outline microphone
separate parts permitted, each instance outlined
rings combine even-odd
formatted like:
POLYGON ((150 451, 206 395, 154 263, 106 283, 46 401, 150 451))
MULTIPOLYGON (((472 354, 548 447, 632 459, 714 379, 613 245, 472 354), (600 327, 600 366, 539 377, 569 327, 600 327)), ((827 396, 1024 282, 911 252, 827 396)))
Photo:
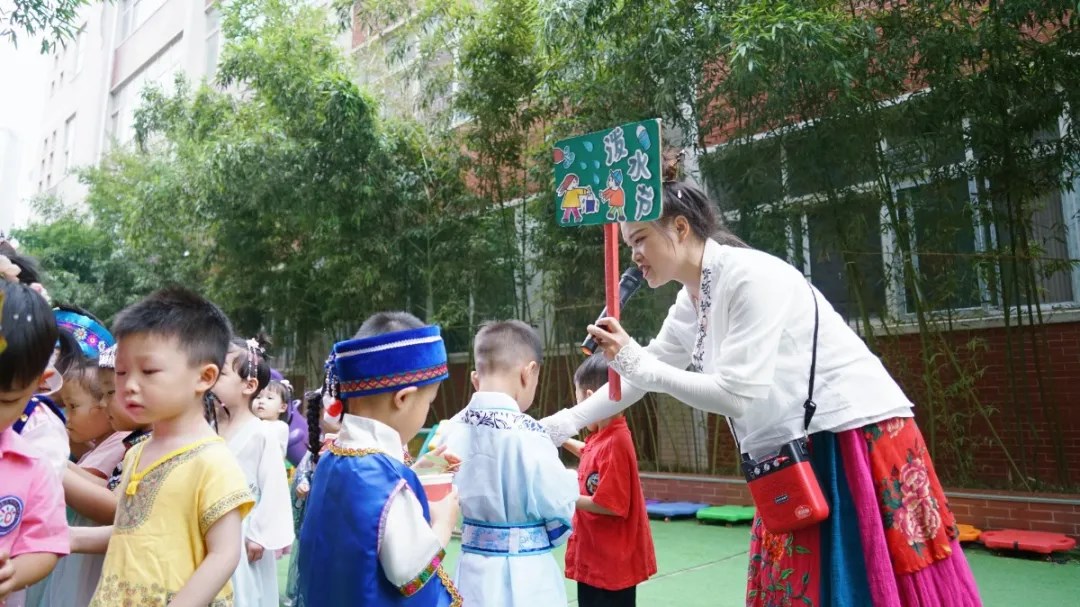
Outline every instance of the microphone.
MULTIPOLYGON (((620 309, 624 306, 629 299, 639 290, 643 283, 641 270, 636 266, 631 266, 622 274, 619 284, 619 295, 620 309)), ((590 356, 596 351, 597 343, 590 334, 581 345, 581 351, 586 356, 590 356)), ((598 321, 607 316, 607 307, 605 306, 598 317, 598 321)))

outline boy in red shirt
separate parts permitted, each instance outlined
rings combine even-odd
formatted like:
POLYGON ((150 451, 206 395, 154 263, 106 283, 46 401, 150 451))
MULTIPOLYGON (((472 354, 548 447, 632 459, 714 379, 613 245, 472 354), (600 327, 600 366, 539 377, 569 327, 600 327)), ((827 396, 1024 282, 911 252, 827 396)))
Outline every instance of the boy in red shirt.
MULTIPOLYGON (((627 423, 621 413, 588 427, 591 433, 586 443, 571 440, 564 446, 581 459, 578 471, 580 496, 573 520, 574 533, 570 538, 566 554, 566 577, 578 581, 578 606, 583 607, 632 607, 636 605, 636 586, 657 572, 653 543, 638 473, 636 453, 627 423)), ((574 378, 577 401, 582 401, 607 383, 608 364, 601 353, 588 358, 576 371, 574 378)))

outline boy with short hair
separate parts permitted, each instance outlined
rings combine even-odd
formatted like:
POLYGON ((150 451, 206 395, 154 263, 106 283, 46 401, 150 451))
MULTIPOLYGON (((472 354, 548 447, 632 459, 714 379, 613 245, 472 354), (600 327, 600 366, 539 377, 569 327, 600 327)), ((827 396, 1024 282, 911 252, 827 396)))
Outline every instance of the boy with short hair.
MULTIPOLYGON (((636 603, 636 587, 657 572, 654 549, 639 476, 637 460, 632 437, 624 417, 619 413, 592 426, 586 443, 571 440, 566 447, 581 458, 578 473, 580 495, 573 521, 575 532, 569 542, 566 555, 566 577, 578 581, 578 604, 582 607, 634 607, 636 603)), ((608 365, 602 353, 597 353, 581 364, 574 374, 576 398, 579 403, 608 382, 608 365)))
POLYGON ((254 502, 243 474, 224 442, 210 426, 205 415, 205 395, 216 382, 232 335, 231 323, 217 306, 190 290, 170 286, 121 311, 112 330, 118 341, 115 369, 117 398, 135 424, 153 426, 152 437, 131 449, 124 458, 115 523, 109 527, 72 529, 73 551, 106 554, 102 575, 90 607, 111 606, 134 600, 145 606, 232 606, 230 578, 240 559, 240 523, 254 502))
MULTIPOLYGON (((364 322, 354 339, 337 343, 327 366, 326 388, 345 403, 334 402, 330 410, 344 404, 340 431, 326 454, 311 453, 315 468, 300 535, 298 574, 298 605, 313 607, 341 605, 460 607, 463 601, 441 564, 459 511, 455 492, 430 504, 417 474, 405 464, 402 445, 415 436, 423 425, 440 383, 448 377, 447 357, 439 326, 429 326, 405 312, 378 313, 364 322)), ((317 402, 308 401, 312 443, 319 446, 317 402)))
POLYGON ((524 412, 531 407, 538 384, 542 351, 540 338, 532 328, 520 321, 486 323, 477 334, 474 345, 476 368, 471 377, 476 391, 466 409, 447 422, 445 445, 463 460, 455 481, 459 492, 464 520, 462 531, 462 556, 455 576, 466 605, 512 607, 567 605, 563 573, 551 553, 552 548, 566 541, 578 493, 574 474, 561 463, 558 453, 540 424, 524 412))

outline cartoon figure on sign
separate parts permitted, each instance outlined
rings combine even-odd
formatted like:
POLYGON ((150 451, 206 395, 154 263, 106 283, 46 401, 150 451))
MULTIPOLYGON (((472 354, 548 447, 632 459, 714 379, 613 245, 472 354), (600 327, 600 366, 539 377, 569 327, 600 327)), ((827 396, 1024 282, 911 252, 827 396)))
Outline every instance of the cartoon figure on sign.
POLYGON ((596 200, 591 186, 579 187, 580 181, 577 174, 567 174, 557 189, 557 195, 561 197, 561 207, 563 211, 561 223, 580 223, 582 219, 582 207, 591 200, 596 200))
POLYGON ((626 221, 625 208, 625 194, 622 188, 623 174, 621 169, 615 169, 610 171, 607 182, 607 187, 599 193, 601 198, 605 201, 609 208, 606 219, 610 221, 626 221))

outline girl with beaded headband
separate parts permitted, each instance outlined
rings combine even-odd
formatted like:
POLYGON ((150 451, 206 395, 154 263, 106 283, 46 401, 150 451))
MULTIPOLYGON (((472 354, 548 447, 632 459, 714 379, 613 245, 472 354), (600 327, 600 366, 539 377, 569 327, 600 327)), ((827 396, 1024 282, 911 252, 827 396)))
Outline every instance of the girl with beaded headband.
MULTIPOLYGON (((111 523, 115 514, 116 497, 104 487, 104 480, 123 456, 121 437, 114 437, 101 404, 96 361, 102 350, 115 343, 111 334, 90 312, 73 305, 58 305, 52 312, 59 332, 49 369, 54 381, 49 382, 51 395, 36 395, 37 404, 32 412, 27 410, 21 433, 58 469, 63 483, 65 500, 77 524, 94 526, 111 523), (77 464, 69 463, 69 457, 78 460, 77 464)), ((25 603, 28 607, 53 604, 52 596, 61 597, 63 603, 78 607, 87 605, 95 589, 103 558, 98 555, 78 555, 61 560, 52 576, 26 590, 25 603)))
POLYGON ((238 461, 255 498, 255 505, 243 522, 242 540, 244 551, 232 579, 236 604, 252 607, 277 607, 279 599, 275 553, 292 545, 294 538, 288 483, 283 463, 284 453, 275 429, 257 417, 252 410, 253 399, 269 384, 270 370, 262 346, 257 340, 234 339, 230 345, 221 374, 213 390, 220 401, 219 432, 238 461))
POLYGON ((328 364, 323 393, 308 400, 313 459, 318 460, 305 513, 298 554, 299 563, 298 604, 309 607, 352 604, 388 606, 460 607, 462 598, 441 565, 458 512, 456 491, 430 504, 420 478, 404 461, 402 445, 415 436, 425 421, 439 384, 448 377, 445 347, 438 326, 428 326, 405 312, 378 313, 365 321, 353 339, 336 343, 328 364), (327 397, 327 415, 341 419, 342 429, 325 454, 318 456, 319 446, 315 425, 321 398, 327 397))

